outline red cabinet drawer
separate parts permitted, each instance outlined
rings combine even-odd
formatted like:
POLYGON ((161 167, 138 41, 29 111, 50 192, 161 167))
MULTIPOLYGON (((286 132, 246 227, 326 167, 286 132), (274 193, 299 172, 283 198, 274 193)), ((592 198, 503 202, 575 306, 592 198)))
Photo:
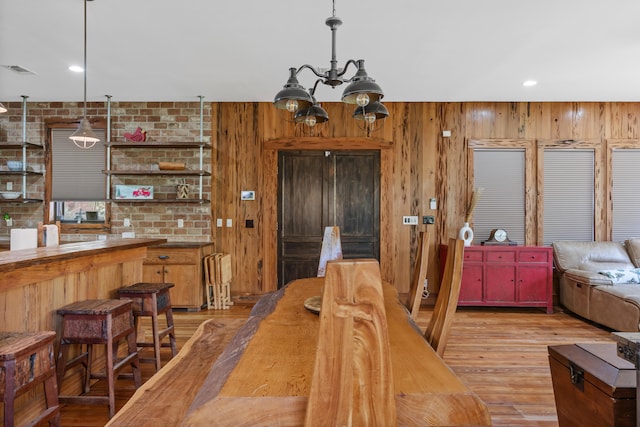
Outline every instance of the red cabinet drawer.
POLYGON ((549 261, 550 253, 549 251, 533 250, 523 250, 519 252, 519 261, 522 262, 545 262, 545 263, 549 261))
POLYGON ((486 262, 515 262, 516 258, 516 251, 491 251, 486 253, 486 262))
POLYGON ((477 251, 473 250, 465 249, 464 253, 464 257, 463 260, 466 261, 482 261, 483 257, 483 252, 481 251, 477 251))

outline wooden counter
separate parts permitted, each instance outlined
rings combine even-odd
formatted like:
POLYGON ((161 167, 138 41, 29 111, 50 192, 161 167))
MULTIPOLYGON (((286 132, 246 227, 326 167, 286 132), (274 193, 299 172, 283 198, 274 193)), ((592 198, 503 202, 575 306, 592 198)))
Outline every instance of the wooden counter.
POLYGON ((120 287, 132 284, 142 280, 142 261, 146 255, 147 247, 167 242, 163 239, 114 239, 110 240, 64 244, 56 247, 45 247, 0 253, 0 330, 20 332, 26 331, 51 330, 55 325, 54 313, 56 309, 66 304, 80 300, 94 298, 115 298, 120 287))
MULTIPOLYGON (((147 254, 147 247, 167 242, 163 239, 111 239, 104 241, 97 241, 65 244, 55 247, 45 247, 15 251, 0 252, 0 331, 29 332, 52 330, 60 336, 61 321, 56 313, 57 309, 69 303, 88 299, 117 298, 117 289, 142 281, 143 261, 147 254)), ((65 381, 61 394, 79 394, 81 382, 79 374, 77 381, 65 381)), ((26 393, 17 404, 28 406, 31 393, 26 393)))

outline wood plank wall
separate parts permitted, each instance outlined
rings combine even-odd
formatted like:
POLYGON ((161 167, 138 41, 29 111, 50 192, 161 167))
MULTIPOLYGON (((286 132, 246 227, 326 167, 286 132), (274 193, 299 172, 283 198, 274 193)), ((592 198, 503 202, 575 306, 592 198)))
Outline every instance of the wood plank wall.
MULTIPOLYGON (((322 103, 331 120, 310 135, 307 129, 287 121, 288 116, 270 103, 212 103, 212 218, 233 218, 233 228, 211 227, 216 250, 231 253, 234 272, 233 295, 256 295, 276 289, 277 231, 276 217, 277 149, 306 149, 313 147, 324 149, 358 146, 364 148, 381 147, 381 270, 383 280, 394 283, 402 293, 408 291, 417 235, 427 225, 407 226, 401 225, 402 215, 435 215, 436 223, 430 227, 431 243, 429 270, 429 288, 437 293, 438 269, 437 245, 456 235, 463 221, 470 188, 467 178, 468 141, 474 139, 502 139, 546 141, 571 140, 600 144, 600 152, 604 156, 607 140, 626 141, 640 138, 640 103, 556 102, 454 102, 450 103, 385 103, 391 114, 382 128, 368 136, 351 119, 353 108, 337 103, 322 103), (256 190, 256 201, 240 201, 240 190, 256 190), (430 197, 437 197, 438 208, 435 212, 428 208, 430 197), (245 219, 254 219, 255 228, 245 228, 245 219), (442 138, 442 130, 451 130, 451 138, 442 138)), ((597 237, 607 238, 607 221, 598 216, 597 237)), ((598 188, 597 203, 606 203, 608 188, 598 188)), ((606 206, 596 206, 597 212, 606 212, 606 206)), ((596 171, 598 176, 606 176, 605 171, 596 171)), ((535 237, 535 229, 526 231, 535 237)))

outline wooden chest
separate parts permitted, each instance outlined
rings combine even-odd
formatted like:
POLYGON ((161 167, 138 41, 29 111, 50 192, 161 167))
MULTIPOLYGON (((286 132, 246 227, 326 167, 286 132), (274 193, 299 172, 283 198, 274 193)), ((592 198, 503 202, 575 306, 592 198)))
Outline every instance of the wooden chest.
POLYGON ((611 426, 636 426, 636 373, 634 365, 618 356, 615 343, 603 343, 601 344, 579 344, 548 346, 549 359, 558 418, 560 426, 592 426, 596 427, 611 426))

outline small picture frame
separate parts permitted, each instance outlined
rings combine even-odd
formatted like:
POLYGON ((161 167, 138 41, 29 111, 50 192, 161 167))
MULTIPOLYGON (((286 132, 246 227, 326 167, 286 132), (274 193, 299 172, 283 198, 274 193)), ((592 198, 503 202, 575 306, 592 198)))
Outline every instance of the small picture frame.
POLYGON ((244 190, 246 191, 241 191, 241 200, 255 200, 255 191, 251 190, 244 190))

